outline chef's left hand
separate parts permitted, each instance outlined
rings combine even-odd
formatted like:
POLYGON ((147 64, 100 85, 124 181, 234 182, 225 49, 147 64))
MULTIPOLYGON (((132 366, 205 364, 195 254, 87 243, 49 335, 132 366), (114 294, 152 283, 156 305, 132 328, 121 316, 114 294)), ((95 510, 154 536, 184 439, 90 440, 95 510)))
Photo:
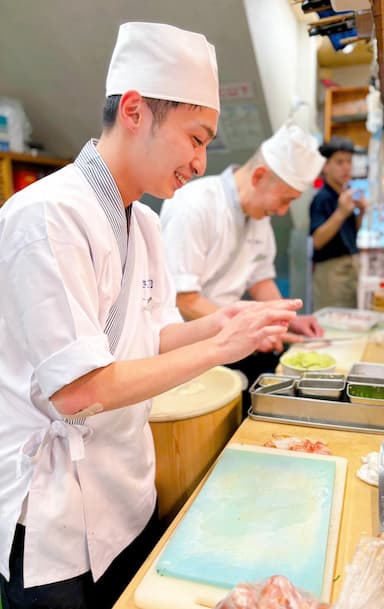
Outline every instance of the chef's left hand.
POLYGON ((311 315, 297 315, 292 321, 289 327, 289 331, 293 333, 310 337, 322 337, 324 333, 322 328, 315 317, 311 315))

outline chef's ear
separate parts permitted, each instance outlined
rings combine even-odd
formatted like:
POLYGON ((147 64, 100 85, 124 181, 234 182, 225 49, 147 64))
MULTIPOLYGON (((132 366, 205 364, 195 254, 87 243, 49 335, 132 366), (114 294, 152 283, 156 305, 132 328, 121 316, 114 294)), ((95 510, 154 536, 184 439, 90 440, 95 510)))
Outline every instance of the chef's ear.
POLYGON ((121 120, 128 128, 132 130, 136 130, 139 126, 141 121, 142 111, 142 107, 144 103, 142 96, 137 91, 133 90, 124 93, 121 97, 119 105, 119 115, 121 120))
POLYGON ((252 171, 251 177, 252 185, 255 186, 267 175, 269 170, 268 169, 265 165, 260 164, 255 167, 252 171))

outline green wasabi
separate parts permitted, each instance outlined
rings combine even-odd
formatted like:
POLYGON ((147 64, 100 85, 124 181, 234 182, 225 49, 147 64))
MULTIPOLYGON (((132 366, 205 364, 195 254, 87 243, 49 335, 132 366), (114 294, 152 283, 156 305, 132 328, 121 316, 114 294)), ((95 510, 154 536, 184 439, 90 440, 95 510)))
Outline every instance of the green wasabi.
POLYGON ((303 352, 299 351, 294 353, 285 355, 281 358, 281 363, 294 368, 304 370, 315 370, 329 368, 335 365, 335 359, 331 356, 327 354, 323 354, 313 351, 303 352))
POLYGON ((384 400, 384 387, 364 385, 349 385, 349 392, 350 396, 363 398, 384 400))

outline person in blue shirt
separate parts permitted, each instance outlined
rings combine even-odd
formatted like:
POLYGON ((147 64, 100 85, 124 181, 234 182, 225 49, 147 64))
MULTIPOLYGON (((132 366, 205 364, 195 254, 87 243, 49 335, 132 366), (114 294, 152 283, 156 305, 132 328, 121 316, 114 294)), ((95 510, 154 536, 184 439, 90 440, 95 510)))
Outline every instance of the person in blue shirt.
POLYGON ((324 185, 315 196, 310 207, 310 233, 313 239, 313 305, 314 311, 329 306, 357 308, 357 286, 359 267, 359 258, 356 240, 367 202, 361 195, 350 186, 354 145, 350 139, 335 136, 319 147, 319 151, 327 160, 323 168, 324 185))

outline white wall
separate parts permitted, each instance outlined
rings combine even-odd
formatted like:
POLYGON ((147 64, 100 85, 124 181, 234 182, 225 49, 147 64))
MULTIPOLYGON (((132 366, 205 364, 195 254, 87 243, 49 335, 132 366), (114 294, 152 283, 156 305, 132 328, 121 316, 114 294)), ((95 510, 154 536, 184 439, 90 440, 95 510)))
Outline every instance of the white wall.
POLYGON ((260 75, 272 127, 274 131, 287 119, 295 102, 299 99, 304 100, 309 106, 309 110, 303 107, 298 113, 296 117, 297 122, 305 128, 313 130, 315 122, 316 110, 316 86, 317 74, 316 51, 317 43, 315 39, 308 36, 307 25, 298 20, 287 0, 243 0, 260 75))
MULTIPOLYGON (((316 120, 317 110, 317 50, 318 40, 309 37, 306 23, 299 20, 293 11, 288 0, 243 0, 267 108, 273 131, 277 130, 287 119, 295 106, 300 109, 294 114, 295 122, 307 130, 320 136, 316 120), (306 105, 299 105, 300 99, 306 105)), ((291 206, 290 214, 282 218, 274 219, 273 225, 278 245, 278 255, 276 261, 277 272, 280 277, 289 276, 291 295, 302 297, 306 301, 307 286, 305 278, 307 233, 302 228, 308 221, 308 206, 311 198, 305 194, 291 206), (295 239, 300 247, 293 251, 290 235, 293 227, 300 227, 295 234, 295 239)))

